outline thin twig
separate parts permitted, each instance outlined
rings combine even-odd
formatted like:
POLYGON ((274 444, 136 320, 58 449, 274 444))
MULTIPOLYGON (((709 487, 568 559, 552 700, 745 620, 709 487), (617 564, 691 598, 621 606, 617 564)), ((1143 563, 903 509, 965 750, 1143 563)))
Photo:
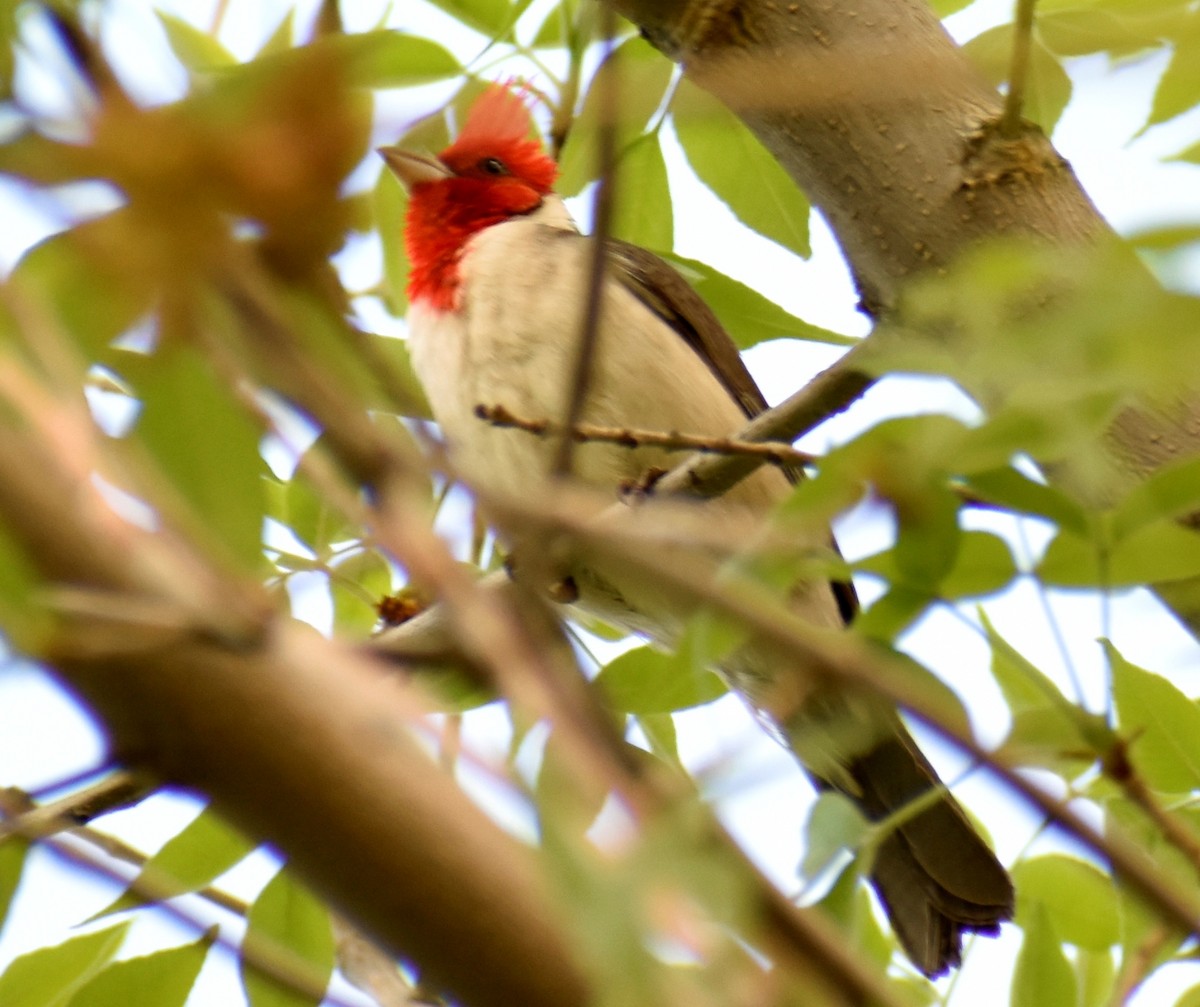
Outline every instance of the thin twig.
MULTIPOLYGON (((147 854, 112 834, 79 823, 75 814, 62 807, 70 802, 88 810, 79 813, 88 814, 92 797, 81 794, 54 804, 38 805, 17 788, 0 789, 0 814, 7 820, 0 827, 0 842, 12 836, 41 840, 65 833, 114 859, 141 869, 151 857, 147 854)), ((214 887, 208 886, 190 893, 242 918, 246 917, 250 907, 245 901, 214 887)), ((133 776, 121 772, 118 776, 133 776)))
POLYGON ((21 819, 19 829, 11 824, 0 824, 0 844, 11 835, 47 835, 79 827, 103 814, 135 805, 151 793, 153 786, 146 775, 123 771, 119 771, 98 782, 59 800, 39 805, 25 792, 17 788, 0 788, 0 810, 8 817, 19 815, 21 819))
MULTIPOLYGON (((592 87, 597 91, 600 113, 596 136, 598 183, 595 191, 588 280, 584 313, 579 323, 579 339, 563 423, 565 431, 575 427, 581 419, 588 392, 600 329, 607 258, 606 245, 612 218, 612 177, 615 158, 615 120, 619 106, 618 73, 598 73, 592 87)), ((562 477, 570 473, 574 441, 564 433, 560 436, 551 472, 562 477)), ((607 58, 612 54, 615 25, 613 9, 605 5, 601 7, 602 28, 607 58)), ((564 319, 564 325, 572 320, 564 319)))
POLYGON ((1160 834, 1186 858, 1193 869, 1200 876, 1200 840, 1179 819, 1160 804, 1128 757, 1128 741, 1119 738, 1109 749, 1102 761, 1102 768, 1105 775, 1120 787, 1125 796, 1151 820, 1160 834))
POLYGON ((621 428, 579 423, 568 429, 547 419, 530 419, 518 416, 501 405, 477 405, 475 415, 497 427, 517 429, 540 437, 568 435, 576 443, 597 442, 608 443, 631 449, 655 447, 668 451, 695 451, 707 454, 746 455, 777 466, 811 465, 817 462, 816 456, 796 449, 783 442, 766 441, 758 442, 702 436, 673 431, 665 432, 626 427, 621 428))
POLYGON ((1033 23, 1036 0, 1017 0, 1013 40, 1012 56, 1008 78, 1008 89, 998 131, 1002 136, 1013 139, 1020 135, 1022 128, 1022 116, 1026 87, 1028 80, 1033 23))

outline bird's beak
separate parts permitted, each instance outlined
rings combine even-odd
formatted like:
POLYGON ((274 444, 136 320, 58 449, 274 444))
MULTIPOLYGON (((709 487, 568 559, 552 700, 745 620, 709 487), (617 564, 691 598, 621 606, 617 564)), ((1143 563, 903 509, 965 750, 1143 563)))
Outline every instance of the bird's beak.
POLYGON ((413 153, 396 146, 384 146, 376 149, 388 166, 410 193, 416 185, 436 181, 448 177, 453 173, 435 157, 413 153))

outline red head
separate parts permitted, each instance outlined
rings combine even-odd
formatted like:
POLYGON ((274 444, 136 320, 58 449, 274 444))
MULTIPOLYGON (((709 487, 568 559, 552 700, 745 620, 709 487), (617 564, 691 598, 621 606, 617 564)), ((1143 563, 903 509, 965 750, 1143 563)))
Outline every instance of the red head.
POLYGON ((411 265, 408 293, 411 301, 425 301, 445 310, 453 307, 458 283, 457 261, 468 239, 482 229, 536 209, 551 190, 558 168, 538 141, 529 138, 530 114, 522 100, 505 86, 492 85, 477 99, 457 140, 434 160, 393 148, 380 149, 385 159, 411 193, 404 238, 411 265))

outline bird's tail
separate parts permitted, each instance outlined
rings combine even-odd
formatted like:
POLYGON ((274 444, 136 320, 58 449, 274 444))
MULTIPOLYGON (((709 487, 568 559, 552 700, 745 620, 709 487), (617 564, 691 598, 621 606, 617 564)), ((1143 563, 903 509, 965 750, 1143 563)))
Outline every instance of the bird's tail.
POLYGON ((852 795, 870 820, 879 821, 919 799, 925 807, 906 818, 878 845, 870 877, 894 931, 911 960, 926 976, 937 976, 960 963, 963 933, 994 934, 1013 913, 1013 888, 1008 874, 957 803, 944 789, 935 800, 928 797, 929 790, 942 784, 906 730, 897 722, 895 731, 849 765, 848 770, 858 792, 852 795))

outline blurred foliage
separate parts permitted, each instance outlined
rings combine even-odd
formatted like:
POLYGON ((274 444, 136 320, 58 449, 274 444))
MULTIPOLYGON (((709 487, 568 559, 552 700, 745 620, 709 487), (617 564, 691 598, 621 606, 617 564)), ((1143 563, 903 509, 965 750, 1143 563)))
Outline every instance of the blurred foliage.
MULTIPOLYGON (((56 4, 58 26, 39 5, 0 1, 0 176, 52 211, 56 232, 26 252, 0 287, 0 418, 22 423, 17 400, 76 417, 86 393, 95 421, 80 456, 133 520, 182 534, 231 577, 264 585, 281 611, 309 592, 328 601, 330 631, 365 639, 382 599, 411 584, 322 474, 346 444, 318 424, 297 395, 299 366, 408 457, 423 447, 416 421, 429 415, 401 339, 375 332, 366 320, 405 314, 404 192, 369 151, 377 141, 441 150, 487 79, 529 78, 538 122, 561 148, 561 191, 586 197, 596 181, 601 130, 612 129, 615 234, 663 253, 708 301, 743 349, 781 337, 845 345, 852 340, 791 315, 745 284, 674 252, 674 140, 692 172, 745 226, 801 257, 809 253, 809 206, 754 137, 622 22, 604 39, 604 19, 590 0, 434 0, 446 38, 425 38, 381 8, 378 25, 347 33, 328 2, 311 25, 287 8, 252 46, 229 29, 158 9, 142 55, 183 83, 150 102, 125 83, 130 57, 105 40, 120 4, 56 4), (67 107, 43 93, 30 73, 42 63, 59 73, 67 107), (604 123, 604 88, 616 88, 618 115, 604 123), (346 262, 358 255, 375 264, 365 283, 346 262)), ((1019 585, 1108 593, 1200 577, 1200 539, 1178 520, 1200 510, 1200 461, 1183 457, 1133 486, 1116 479, 1100 445, 1111 419, 1131 406, 1169 411, 1200 370, 1200 301, 1162 285, 1148 269, 1194 252, 1200 233, 1191 225, 1066 253, 995 244, 908 292, 894 339, 881 334, 873 364, 879 373, 916 372, 950 380, 980 408, 975 420, 928 414, 884 421, 829 451, 776 517, 776 537, 730 566, 729 580, 777 597, 797 577, 851 572, 877 589, 856 628, 882 648, 903 647, 908 631, 928 615, 954 609, 979 631, 1009 726, 999 752, 1008 765, 1039 771, 1153 856, 1164 883, 1200 901, 1196 865, 1104 768, 1124 744, 1131 772, 1186 835, 1200 830, 1200 711, 1180 686, 1107 648, 1112 715, 1097 713, 999 631, 979 605, 1019 585), (777 548, 793 527, 815 528, 861 504, 878 508, 892 526, 884 546, 852 561, 777 548), (1048 546, 1029 556, 1007 534, 971 525, 981 510, 1019 518, 1047 532, 1048 546)), ((750 910, 726 861, 679 838, 696 834, 690 798, 635 842, 595 839, 621 811, 569 779, 551 737, 530 775, 523 760, 538 740, 513 709, 512 774, 528 780, 548 876, 572 917, 604 1004, 744 1003, 743 984, 760 979, 750 910)), ((1100 863, 1040 851, 1016 863, 1021 941, 1010 990, 1013 1005, 1109 1004, 1155 969, 1195 955, 1100 863)), ((1200 104, 1200 11, 1184 0, 1040 0, 1030 41, 1027 117, 1049 132, 1071 99, 1070 59, 1101 54, 1115 65, 1160 52, 1167 58, 1146 127, 1176 119, 1200 104)), ((0 1004, 81 1006, 184 1003, 213 938, 119 960, 129 920, 15 958, 0 976, 0 1004)), ((731 641, 729 626, 706 613, 693 619, 674 654, 639 646, 601 663, 596 683, 616 715, 639 727, 647 762, 676 780, 684 773, 673 716, 726 693, 709 664, 731 641)), ((813 805, 797 876, 815 888, 832 881, 819 905, 907 1004, 938 1003, 942 990, 906 972, 861 880, 875 835, 845 799, 826 793, 813 805)), ((145 861, 135 882, 96 916, 147 912, 137 880, 191 899, 251 852, 248 843, 207 810, 145 861)), ((334 965, 328 912, 284 868, 247 909, 246 948, 290 948, 308 985, 324 986, 334 965)), ((9 641, 35 655, 48 611, 33 555, 0 528, 0 622, 9 641)), ((970 729, 961 699, 922 665, 909 662, 905 687, 953 728, 970 729)), ((965 47, 993 83, 1007 80, 1016 33, 999 24, 965 47)), ((0 918, 5 917, 28 860, 23 840, 0 841, 0 918)), ((313 994, 284 989, 247 965, 243 983, 252 1006, 319 1002, 313 994)), ((414 520, 432 521, 447 496, 439 477, 416 478, 414 520)), ((492 694, 464 688, 447 696, 450 709, 470 709, 492 694)), ((500 562, 480 537, 470 557, 484 567, 500 562)), ((941 17, 966 7, 965 0, 932 3, 941 17)), ((1179 1007, 1200 1004, 1199 986, 1182 995, 1179 1007)), ((1199 143, 1175 157, 1200 164, 1199 143)))

